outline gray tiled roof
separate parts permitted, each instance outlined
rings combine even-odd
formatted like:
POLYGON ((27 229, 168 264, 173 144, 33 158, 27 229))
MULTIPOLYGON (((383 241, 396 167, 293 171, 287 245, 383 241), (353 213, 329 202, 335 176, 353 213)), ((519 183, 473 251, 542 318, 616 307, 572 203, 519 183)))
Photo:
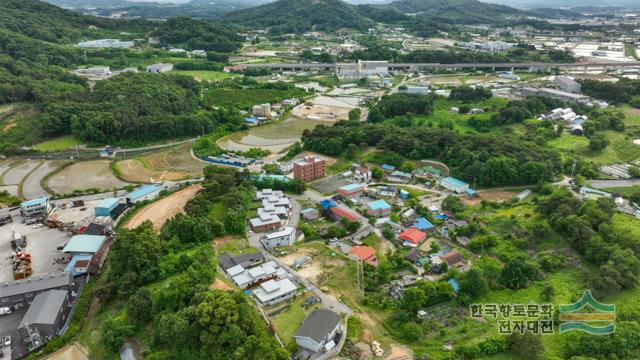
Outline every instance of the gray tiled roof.
POLYGON ((322 343, 325 337, 333 331, 340 322, 341 320, 340 316, 331 310, 314 310, 310 315, 307 316, 300 327, 295 334, 296 337, 307 337, 312 339, 318 343, 322 343))
POLYGON ((54 324, 61 307, 64 305, 66 297, 68 296, 68 292, 63 290, 49 290, 49 291, 39 294, 35 297, 27 312, 20 323, 19 328, 25 327, 26 325, 37 324, 54 324))

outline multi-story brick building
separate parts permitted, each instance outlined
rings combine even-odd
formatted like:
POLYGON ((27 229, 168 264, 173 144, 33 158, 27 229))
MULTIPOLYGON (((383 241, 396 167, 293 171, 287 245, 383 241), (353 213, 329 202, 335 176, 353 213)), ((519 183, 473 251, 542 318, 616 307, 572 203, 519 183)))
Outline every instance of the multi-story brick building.
POLYGON ((293 170, 295 179, 301 179, 307 182, 312 181, 316 179, 321 178, 325 176, 325 167, 326 159, 316 156, 307 156, 302 159, 295 162, 293 170))

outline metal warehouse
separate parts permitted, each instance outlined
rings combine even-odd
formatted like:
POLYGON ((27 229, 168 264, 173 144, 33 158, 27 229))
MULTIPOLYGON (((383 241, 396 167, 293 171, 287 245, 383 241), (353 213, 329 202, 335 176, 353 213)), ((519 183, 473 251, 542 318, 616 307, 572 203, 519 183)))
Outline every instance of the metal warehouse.
POLYGON ((105 199, 95 207, 95 215, 98 216, 111 216, 112 213, 114 209, 118 206, 119 202, 120 201, 116 198, 109 198, 105 199))

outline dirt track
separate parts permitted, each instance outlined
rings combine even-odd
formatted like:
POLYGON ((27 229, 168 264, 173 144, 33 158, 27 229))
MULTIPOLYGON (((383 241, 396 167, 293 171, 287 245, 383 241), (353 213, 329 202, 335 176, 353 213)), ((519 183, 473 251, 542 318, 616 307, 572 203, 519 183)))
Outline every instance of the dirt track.
POLYGON ((166 221, 179 213, 183 212, 183 209, 186 203, 195 196, 197 192, 201 189, 201 184, 196 184, 181 190, 147 206, 142 209, 131 218, 125 226, 128 230, 136 227, 146 220, 150 220, 154 225, 154 229, 158 232, 166 221))

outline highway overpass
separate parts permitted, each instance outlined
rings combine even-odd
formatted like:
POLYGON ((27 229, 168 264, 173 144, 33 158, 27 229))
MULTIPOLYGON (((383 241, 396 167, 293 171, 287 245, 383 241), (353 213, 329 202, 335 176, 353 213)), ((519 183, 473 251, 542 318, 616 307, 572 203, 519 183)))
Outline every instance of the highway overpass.
MULTIPOLYGON (((457 63, 453 64, 431 63, 388 63, 389 70, 404 71, 415 71, 439 69, 459 70, 464 69, 470 69, 475 70, 479 69, 504 70, 525 70, 530 71, 549 70, 554 68, 570 70, 607 70, 640 67, 640 62, 612 62, 590 63, 553 63, 531 62, 525 62, 521 63, 457 63)), ((335 70, 339 64, 333 63, 274 63, 270 64, 241 64, 233 66, 233 68, 240 69, 256 68, 277 70, 284 71, 309 70, 335 70)))

